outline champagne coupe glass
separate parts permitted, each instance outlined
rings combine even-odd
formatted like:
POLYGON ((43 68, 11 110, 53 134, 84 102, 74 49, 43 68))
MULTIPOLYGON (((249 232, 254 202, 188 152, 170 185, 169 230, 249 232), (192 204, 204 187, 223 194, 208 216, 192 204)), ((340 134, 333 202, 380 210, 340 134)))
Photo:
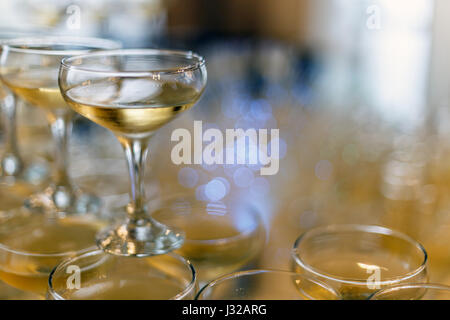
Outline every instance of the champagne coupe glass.
POLYGON ((157 222, 149 215, 144 192, 144 168, 150 139, 156 130, 197 103, 205 87, 207 74, 204 58, 191 52, 147 49, 125 49, 99 52, 63 59, 60 67, 59 84, 64 98, 75 111, 102 126, 111 130, 117 137, 125 152, 129 169, 131 184, 131 201, 127 207, 128 218, 125 222, 101 232, 98 237, 98 245, 107 252, 119 255, 134 256, 146 256, 166 253, 180 247, 184 239, 183 233, 157 222))
POLYGON ((343 299, 366 299, 377 290, 393 285, 411 282, 427 282, 427 254, 422 245, 406 235, 380 226, 368 225, 329 225, 331 226, 318 227, 307 231, 296 240, 292 253, 295 271, 318 279, 328 284, 341 294, 343 299))
MULTIPOLYGON (((4 132, 4 149, 0 158, 0 182, 12 186, 25 183, 32 184, 36 184, 45 178, 45 170, 39 170, 39 168, 35 168, 33 163, 28 168, 20 154, 17 144, 16 114, 17 106, 17 97, 9 89, 2 85, 0 87, 0 96, 2 116, 2 128, 4 132), (29 172, 31 170, 34 172, 29 172)), ((15 38, 19 38, 35 36, 39 36, 39 33, 11 31, 0 29, 0 47, 2 43, 15 38)), ((1 47, 0 54, 1 56, 1 47)))
POLYGON ((394 286, 383 289, 373 294, 370 298, 370 300, 450 300, 450 286, 445 286, 445 285, 426 283, 428 284, 420 283, 413 283, 407 284, 394 286))
POLYGON ((230 202, 203 202, 191 197, 184 197, 180 195, 176 197, 165 199, 152 215, 156 220, 184 231, 185 239, 183 246, 175 252, 188 259, 193 263, 197 271, 199 284, 202 285, 225 274, 236 271, 252 262, 259 254, 265 243, 266 233, 260 212, 251 205, 234 205, 230 202))
POLYGON ((58 85, 58 75, 59 65, 62 58, 101 49, 116 49, 120 47, 119 43, 110 40, 91 38, 63 37, 52 37, 40 37, 13 39, 3 43, 1 58, 1 77, 4 84, 18 96, 32 105, 42 108, 46 113, 54 141, 56 145, 53 179, 49 187, 42 192, 31 195, 24 204, 33 211, 47 212, 54 211, 66 214, 92 212, 99 209, 100 203, 97 197, 84 193, 74 185, 70 178, 67 170, 68 162, 68 139, 71 132, 73 112, 67 105, 61 95, 58 85))
POLYGON ((340 298, 336 291, 324 283, 315 279, 304 276, 294 272, 273 270, 248 270, 225 275, 211 282, 202 288, 196 296, 195 300, 339 300, 340 298))
MULTIPOLYGON (((17 106, 20 102, 14 93, 9 90, 6 86, 2 85, 0 80, 0 98, 1 120, 1 128, 3 132, 3 149, 0 158, 0 203, 1 211, 0 215, 8 214, 9 210, 22 206, 24 198, 36 191, 39 187, 48 177, 48 168, 45 162, 24 160, 17 145, 17 137, 16 118, 17 106)), ((0 56, 1 54, 1 44, 6 41, 16 38, 34 35, 38 37, 39 33, 34 33, 23 31, 17 31, 5 29, 0 29, 0 56)))
POLYGON ((47 298, 53 300, 185 300, 194 298, 196 290, 196 273, 189 261, 174 253, 148 257, 127 257, 109 254, 97 249, 89 251, 61 262, 52 272, 49 279, 49 286, 47 298))
POLYGON ((46 214, 36 214, 28 210, 21 210, 21 212, 16 212, 14 216, 0 225, 0 280, 14 288, 18 289, 27 294, 39 298, 44 298, 47 288, 49 274, 54 267, 63 260, 89 249, 95 249, 95 236, 100 229, 105 226, 106 222, 98 219, 94 216, 89 214, 77 215, 70 215, 63 217, 57 215, 52 217, 46 214))

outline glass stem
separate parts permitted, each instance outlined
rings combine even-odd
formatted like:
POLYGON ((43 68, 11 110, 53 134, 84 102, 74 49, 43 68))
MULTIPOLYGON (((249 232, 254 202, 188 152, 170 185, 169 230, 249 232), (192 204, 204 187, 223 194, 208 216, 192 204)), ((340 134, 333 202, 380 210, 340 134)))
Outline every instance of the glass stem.
POLYGON ((57 187, 62 187, 71 188, 71 182, 68 173, 68 139, 70 135, 72 128, 72 118, 73 116, 71 112, 65 112, 59 115, 53 114, 49 115, 50 127, 53 138, 55 145, 55 155, 54 164, 53 181, 57 187))
POLYGON ((130 194, 131 200, 127 208, 128 215, 130 220, 138 225, 145 222, 148 223, 149 219, 146 203, 144 180, 145 172, 145 166, 148 152, 148 148, 150 137, 138 138, 130 138, 122 136, 117 136, 125 152, 129 171, 131 188, 130 189, 130 194))
POLYGON ((3 120, 3 125, 5 136, 5 142, 4 153, 2 156, 1 161, 2 175, 16 176, 22 171, 23 167, 23 163, 21 158, 17 147, 16 128, 16 98, 14 94, 10 93, 5 96, 2 102, 3 120))

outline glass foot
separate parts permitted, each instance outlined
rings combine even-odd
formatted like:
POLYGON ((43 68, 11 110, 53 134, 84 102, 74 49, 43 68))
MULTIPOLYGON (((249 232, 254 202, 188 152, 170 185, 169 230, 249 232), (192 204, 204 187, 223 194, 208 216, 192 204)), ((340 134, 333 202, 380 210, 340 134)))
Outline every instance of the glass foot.
POLYGON ((165 254, 181 247, 184 241, 184 233, 178 229, 170 228, 150 218, 150 219, 136 223, 129 220, 116 226, 107 229, 99 233, 97 237, 97 243, 100 248, 109 253, 122 256, 132 256, 141 257, 165 254))
POLYGON ((42 192, 30 195, 25 201, 25 207, 33 212, 46 213, 77 214, 92 213, 96 213, 100 211, 101 205, 101 201, 97 196, 81 192, 78 188, 75 192, 65 187, 60 187, 50 186, 42 192))

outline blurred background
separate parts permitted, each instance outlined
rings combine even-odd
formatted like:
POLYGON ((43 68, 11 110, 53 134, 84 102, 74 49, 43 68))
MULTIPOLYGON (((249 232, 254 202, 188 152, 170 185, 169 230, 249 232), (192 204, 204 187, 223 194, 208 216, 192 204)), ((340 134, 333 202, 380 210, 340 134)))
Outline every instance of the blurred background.
MULTIPOLYGON (((267 243, 257 263, 265 267, 286 267, 294 240, 304 231, 315 226, 332 223, 369 223, 385 225, 407 233, 422 242, 429 252, 432 280, 450 285, 450 70, 449 53, 450 3, 445 0, 285 0, 281 1, 261 0, 105 0, 91 1, 41 0, 2 0, 0 4, 0 29, 107 37, 121 40, 125 47, 157 47, 195 50, 206 57, 208 70, 208 86, 202 99, 196 107, 161 130, 154 139, 149 159, 148 186, 150 197, 164 197, 179 193, 191 194, 201 201, 223 201, 252 202, 262 212, 268 231, 267 243), (193 130, 193 120, 202 120, 205 128, 278 128, 280 132, 280 171, 274 176, 260 176, 258 167, 242 165, 230 166, 177 166, 168 161, 174 143, 169 140, 174 128, 193 130)), ((127 189, 126 167, 120 146, 110 132, 78 117, 71 145, 71 171, 88 189, 92 184, 86 171, 104 170, 121 176, 123 180, 96 182, 94 189, 106 196, 124 193, 127 189)), ((19 110, 19 142, 24 153, 41 154, 50 160, 51 142, 44 116, 40 111, 22 105, 19 110)))

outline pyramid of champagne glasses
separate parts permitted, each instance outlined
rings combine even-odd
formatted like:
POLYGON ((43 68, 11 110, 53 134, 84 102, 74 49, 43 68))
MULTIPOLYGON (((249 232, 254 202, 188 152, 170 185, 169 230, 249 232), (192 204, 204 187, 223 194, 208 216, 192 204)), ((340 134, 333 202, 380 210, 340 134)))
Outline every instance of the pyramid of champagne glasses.
MULTIPOLYGON (((121 49, 120 43, 105 39, 58 36, 31 35, 12 38, 2 42, 0 73, 2 84, 15 99, 21 99, 45 113, 56 147, 51 182, 40 192, 31 194, 24 202, 0 217, 0 280, 12 287, 30 294, 27 298, 60 300, 73 299, 187 299, 210 300, 223 299, 320 300, 361 299, 449 299, 450 288, 442 284, 429 283, 428 256, 426 249, 414 239, 404 233, 376 225, 326 225, 309 229, 298 237, 292 248, 278 248, 282 251, 290 250, 289 270, 272 269, 254 261, 264 248, 268 233, 260 211, 251 206, 235 206, 225 201, 207 203, 186 195, 161 200, 161 204, 153 206, 145 194, 144 172, 151 139, 159 129, 195 105, 203 94, 207 80, 206 62, 203 57, 190 51, 154 49, 121 49), (67 149, 75 113, 112 132, 123 149, 128 167, 130 184, 128 206, 111 209, 103 205, 99 197, 85 192, 74 183, 68 171, 69 156, 67 149), (120 221, 99 215, 103 209, 112 215, 121 210, 120 221)), ((11 176, 21 177, 22 163, 12 132, 6 142, 5 154, 15 161, 2 161, 2 170, 10 168, 11 176)), ((7 120, 14 133, 14 109, 7 120)))
POLYGON ((4 85, 16 95, 45 111, 56 145, 54 172, 51 184, 42 192, 32 195, 7 219, 3 220, 0 241, 1 257, 0 276, 3 281, 14 287, 43 296, 47 290, 47 279, 51 270, 65 257, 80 256, 94 249, 96 232, 105 224, 96 214, 101 204, 95 196, 86 194, 74 184, 68 173, 67 166, 68 160, 67 147, 74 113, 68 105, 84 116, 114 131, 125 150, 129 162, 131 185, 131 201, 127 208, 129 218, 124 223, 100 234, 97 241, 103 251, 87 255, 88 263, 100 257, 96 262, 104 272, 107 266, 114 266, 113 273, 108 273, 104 284, 93 282, 94 288, 100 285, 107 292, 94 292, 94 297, 115 297, 113 284, 127 275, 131 277, 125 290, 118 296, 138 291, 137 298, 180 297, 180 292, 186 291, 183 296, 197 286, 195 272, 189 262, 177 255, 161 255, 181 246, 184 238, 181 231, 172 230, 154 220, 148 215, 143 184, 143 172, 149 139, 157 129, 194 104, 200 96, 206 83, 206 70, 203 58, 190 52, 154 50, 113 51, 121 46, 115 41, 101 39, 70 37, 31 37, 24 38, 14 38, 2 44, 1 78, 4 85), (180 279, 180 270, 186 273, 186 282, 180 280, 178 285, 168 280, 152 287, 157 291, 141 290, 146 279, 154 284, 163 275, 170 276, 174 279, 180 279), (93 68, 88 54, 99 50, 100 56, 112 63, 103 63, 93 68), (68 59, 61 65, 61 59, 74 56, 88 59, 87 64, 83 65, 79 74, 79 60, 74 62, 68 59), (102 97, 97 94, 105 89, 112 95, 102 97), (111 72, 118 73, 119 77, 112 81, 111 72), (135 278, 140 269, 143 276, 135 278))

